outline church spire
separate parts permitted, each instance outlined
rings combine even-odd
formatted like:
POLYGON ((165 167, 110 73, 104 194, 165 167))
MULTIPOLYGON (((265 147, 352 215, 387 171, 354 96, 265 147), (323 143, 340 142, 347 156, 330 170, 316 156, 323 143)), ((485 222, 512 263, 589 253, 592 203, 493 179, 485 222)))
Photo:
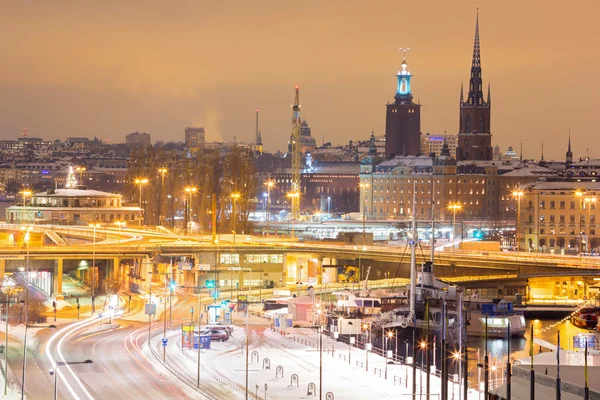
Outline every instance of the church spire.
POLYGON ((541 157, 540 161, 544 161, 544 143, 542 139, 541 144, 541 157))
POLYGON ((568 147, 568 149, 566 153, 566 164, 571 164, 573 161, 573 155, 571 149, 571 136, 570 131, 569 129, 568 147))
POLYGON ((461 83, 460 98, 460 102, 461 104, 464 103, 464 94, 463 83, 461 79, 461 83))
POLYGON ((478 16, 478 9, 477 12, 475 34, 474 42, 472 63, 470 80, 469 89, 468 104, 474 106, 483 105, 484 101, 482 90, 482 80, 481 67, 480 46, 479 31, 478 16))
POLYGON ((487 102, 488 104, 491 103, 491 86, 489 81, 488 80, 488 85, 487 102))

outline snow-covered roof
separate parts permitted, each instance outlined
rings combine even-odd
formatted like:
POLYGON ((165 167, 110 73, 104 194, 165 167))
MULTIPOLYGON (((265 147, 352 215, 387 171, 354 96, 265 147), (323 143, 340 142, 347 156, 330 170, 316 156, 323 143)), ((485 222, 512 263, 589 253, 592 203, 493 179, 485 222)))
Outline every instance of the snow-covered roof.
POLYGON ((557 190, 574 191, 578 190, 587 191, 600 191, 600 182, 571 182, 567 181, 555 182, 547 182, 539 181, 528 184, 521 186, 525 189, 529 188, 533 190, 557 190))
POLYGON ((47 191, 33 194, 33 197, 87 197, 117 197, 121 198, 123 196, 120 194, 112 193, 95 190, 81 189, 70 188, 68 189, 62 188, 64 189, 55 189, 47 191))

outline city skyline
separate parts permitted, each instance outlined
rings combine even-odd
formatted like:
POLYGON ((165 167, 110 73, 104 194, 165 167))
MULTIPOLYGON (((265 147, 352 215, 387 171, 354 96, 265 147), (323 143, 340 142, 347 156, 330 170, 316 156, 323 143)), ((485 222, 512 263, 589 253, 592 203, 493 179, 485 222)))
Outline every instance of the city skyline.
POLYGON ((484 85, 491 81, 494 103, 491 144, 518 149, 522 138, 525 158, 539 158, 543 138, 545 159, 564 160, 569 129, 575 158, 586 156, 586 140, 600 120, 592 111, 597 107, 598 75, 592 68, 596 57, 585 50, 593 45, 592 18, 599 5, 589 0, 567 9, 557 3, 521 4, 514 1, 499 3, 466 1, 459 6, 438 2, 436 9, 426 5, 382 2, 365 10, 353 3, 318 4, 257 6, 196 5, 184 2, 168 6, 150 3, 146 8, 108 3, 91 5, 38 5, 35 11, 17 4, 6 5, 7 23, 0 28, 6 36, 19 38, 2 44, 5 57, 0 78, 3 107, 0 139, 14 139, 26 127, 31 135, 50 140, 72 136, 98 136, 122 143, 127 132, 149 132, 154 140, 183 140, 185 126, 204 126, 207 141, 254 141, 254 109, 260 109, 262 138, 267 151, 284 150, 291 131, 290 119, 294 85, 300 85, 302 110, 319 145, 324 140, 345 145, 349 138, 366 139, 372 130, 382 136, 385 124, 385 102, 393 100, 396 73, 403 58, 397 47, 411 47, 407 60, 413 75, 413 97, 422 104, 422 133, 458 133, 458 103, 461 82, 468 83, 477 5, 480 9, 480 33, 484 85), (203 41, 205 37, 221 39, 203 41))

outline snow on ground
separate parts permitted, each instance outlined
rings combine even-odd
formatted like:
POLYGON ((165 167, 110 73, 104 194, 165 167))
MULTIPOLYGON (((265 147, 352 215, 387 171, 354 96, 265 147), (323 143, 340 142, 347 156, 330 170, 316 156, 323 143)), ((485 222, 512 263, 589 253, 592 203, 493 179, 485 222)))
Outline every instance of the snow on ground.
MULTIPOLYGON (((258 393, 260 400, 265 398, 265 384, 267 384, 266 399, 294 399, 313 398, 307 395, 309 383, 314 383, 317 397, 319 392, 319 364, 320 354, 315 345, 317 333, 309 329, 295 328, 288 328, 286 336, 261 326, 253 326, 254 322, 249 329, 255 329, 250 338, 249 387, 252 394, 258 393), (298 386, 291 384, 291 375, 296 373, 299 382, 298 386), (283 367, 283 377, 276 375, 278 366, 283 367), (264 368, 265 359, 270 360, 270 369, 264 368), (312 346, 300 343, 300 340, 310 342, 312 346), (252 355, 255 350, 258 354, 258 360, 252 355)), ((365 370, 366 355, 364 351, 356 348, 351 349, 351 364, 348 363, 348 345, 340 342, 333 343, 330 338, 323 336, 323 397, 328 392, 332 392, 335 398, 348 399, 382 399, 404 397, 412 394, 412 369, 403 365, 388 364, 388 379, 385 379, 385 358, 369 352, 369 372, 365 370), (333 346, 335 350, 333 357, 331 352, 333 346)), ((245 385, 245 368, 246 356, 240 351, 246 336, 243 328, 237 328, 229 342, 221 343, 211 343, 212 349, 202 352, 202 364, 239 385, 245 385)), ((440 379, 432 374, 431 381, 431 395, 440 393, 440 379)), ((186 350, 188 357, 195 360, 197 351, 186 350)), ((417 394, 420 390, 421 374, 417 369, 417 394)), ((476 391, 470 390, 468 399, 479 399, 476 391)), ((455 384, 455 395, 458 399, 459 384, 455 384)), ((422 381, 424 386, 426 378, 423 374, 422 381)))
MULTIPOLYGON (((168 346, 167 363, 180 372, 185 378, 195 381, 197 368, 197 350, 191 351, 196 355, 193 359, 188 352, 185 357, 181 351, 181 332, 178 330, 171 330, 166 332, 170 342, 178 346, 168 346), (177 357, 177 362, 175 366, 172 359, 174 352, 177 357), (185 370, 182 371, 182 364, 185 370)), ((202 373, 201 377, 203 384, 208 381, 212 388, 223 395, 218 398, 229 399, 243 399, 246 397, 241 392, 232 390, 215 379, 213 375, 206 372, 206 367, 202 366, 202 373)), ((143 345, 143 354, 152 362, 154 369, 162 375, 173 374, 157 361, 147 345, 143 345)), ((184 389, 187 394, 194 394, 189 398, 198 398, 198 393, 187 385, 183 383, 179 386, 184 389)), ((152 338, 151 345, 156 347, 162 339, 162 334, 152 338)), ((227 344, 232 342, 224 342, 222 343, 216 343, 221 350, 224 349, 230 348, 227 344)), ((202 350, 202 357, 207 357, 214 350, 202 350)), ((216 350, 217 354, 220 350, 216 350)))
MULTIPOLYGON (((49 325, 54 325, 58 329, 62 325, 72 322, 72 320, 59 318, 55 323, 53 319, 49 318, 47 322, 43 324, 30 324, 27 330, 27 348, 31 351, 38 350, 39 341, 36 335, 41 329, 48 329, 49 325), (38 326, 41 328, 36 328, 38 326)), ((9 324, 8 331, 8 335, 17 338, 22 342, 25 336, 25 324, 10 326, 9 324)), ((3 321, 0 325, 0 332, 6 332, 6 325, 3 321)))

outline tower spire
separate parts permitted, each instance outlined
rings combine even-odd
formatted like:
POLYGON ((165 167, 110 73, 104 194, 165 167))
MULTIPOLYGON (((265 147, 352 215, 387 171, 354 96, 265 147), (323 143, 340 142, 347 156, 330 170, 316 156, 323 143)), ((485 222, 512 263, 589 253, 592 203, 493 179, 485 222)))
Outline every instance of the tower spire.
POLYGON ((461 83, 460 98, 460 102, 461 104, 464 103, 464 95, 463 82, 461 79, 461 83))
POLYGON ((539 161, 544 161, 544 143, 542 139, 541 144, 541 160, 539 161))
POLYGON ((255 143, 258 144, 259 140, 259 109, 256 109, 256 113, 255 132, 255 143))
POLYGON ((491 103, 491 86, 490 81, 488 81, 488 85, 487 102, 488 104, 491 103))
POLYGON ((483 99, 482 86, 481 66, 480 45, 479 33, 478 12, 477 8, 476 24, 471 71, 469 90, 468 104, 473 106, 478 105, 482 105, 484 101, 483 99))
POLYGON ((397 80, 397 89, 394 97, 397 103, 405 103, 412 104, 411 80, 412 74, 407 69, 408 65, 406 61, 406 52, 410 50, 410 48, 399 48, 403 53, 403 61, 401 65, 402 70, 396 74, 397 80))
POLYGON ((524 160, 523 159, 523 144, 521 139, 520 144, 520 161, 524 160))
POLYGON ((569 130, 568 145, 568 149, 566 153, 566 163, 567 165, 572 163, 573 161, 573 155, 571 149, 571 137, 570 128, 569 130))

